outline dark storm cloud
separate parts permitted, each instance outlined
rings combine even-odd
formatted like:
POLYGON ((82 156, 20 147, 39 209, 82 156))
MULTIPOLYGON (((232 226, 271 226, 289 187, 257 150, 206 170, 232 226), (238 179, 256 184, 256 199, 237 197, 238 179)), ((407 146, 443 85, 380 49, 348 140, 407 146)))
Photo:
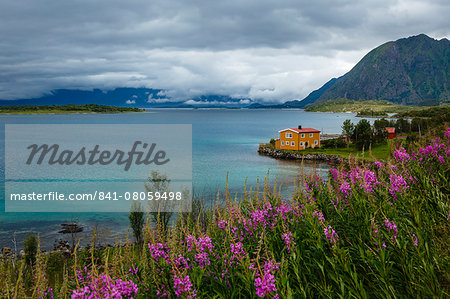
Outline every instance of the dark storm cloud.
POLYGON ((36 96, 57 88, 113 88, 119 86, 164 88, 176 99, 204 93, 219 93, 260 98, 270 101, 301 98, 333 76, 338 76, 346 72, 369 50, 386 41, 421 33, 437 38, 449 36, 450 23, 447 17, 450 13, 449 1, 349 1, 345 0, 325 1, 234 1, 147 1, 69 1, 3 0, 0 4, 0 98, 7 99, 36 96))

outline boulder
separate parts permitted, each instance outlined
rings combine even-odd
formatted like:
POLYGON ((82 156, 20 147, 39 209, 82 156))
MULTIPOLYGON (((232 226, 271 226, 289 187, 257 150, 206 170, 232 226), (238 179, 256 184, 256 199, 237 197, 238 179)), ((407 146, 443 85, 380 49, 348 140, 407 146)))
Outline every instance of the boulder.
POLYGON ((7 247, 3 247, 1 252, 4 257, 13 255, 13 252, 11 248, 7 247))

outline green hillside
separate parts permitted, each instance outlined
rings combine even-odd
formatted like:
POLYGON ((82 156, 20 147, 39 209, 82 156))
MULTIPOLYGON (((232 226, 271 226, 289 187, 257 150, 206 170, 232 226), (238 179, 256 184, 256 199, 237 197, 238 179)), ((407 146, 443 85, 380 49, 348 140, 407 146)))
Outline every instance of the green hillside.
POLYGON ((401 39, 383 44, 370 52, 351 70, 325 91, 314 103, 320 103, 330 100, 345 98, 353 100, 386 100, 394 103, 408 105, 436 105, 443 102, 450 102, 450 70, 449 66, 450 56, 450 43, 449 39, 436 40, 422 34, 420 35, 401 39))

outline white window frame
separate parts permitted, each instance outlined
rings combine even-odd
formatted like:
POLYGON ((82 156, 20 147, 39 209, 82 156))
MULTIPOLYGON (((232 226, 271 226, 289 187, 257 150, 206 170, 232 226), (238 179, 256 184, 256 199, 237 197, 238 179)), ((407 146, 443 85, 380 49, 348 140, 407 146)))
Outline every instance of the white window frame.
POLYGON ((311 139, 313 137, 313 133, 310 133, 309 136, 311 139))
POLYGON ((304 142, 300 142, 300 146, 304 147, 302 146, 304 146, 304 142))
POLYGON ((285 137, 288 138, 292 138, 292 133, 287 132, 286 134, 285 132, 285 137))
POLYGON ((315 140, 314 143, 314 145, 318 145, 318 140, 315 140))
POLYGON ((286 141, 286 144, 287 146, 290 145, 289 141, 286 141))
POLYGON ((295 146, 295 141, 292 141, 291 144, 291 146, 295 146))
POLYGON ((281 145, 284 146, 284 141, 281 141, 281 145))
POLYGON ((303 132, 301 135, 301 138, 305 138, 305 134, 303 132))

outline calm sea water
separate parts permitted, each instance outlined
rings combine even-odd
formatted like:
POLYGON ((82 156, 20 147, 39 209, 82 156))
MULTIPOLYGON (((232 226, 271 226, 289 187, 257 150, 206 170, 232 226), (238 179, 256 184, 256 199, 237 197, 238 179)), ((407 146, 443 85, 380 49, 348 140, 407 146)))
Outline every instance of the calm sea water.
MULTIPOLYGON (((340 133, 342 124, 345 119, 351 119, 354 123, 358 121, 353 114, 321 113, 307 113, 301 110, 160 110, 151 110, 146 113, 112 114, 0 115, 1 132, 0 173, 4 181, 4 124, 56 124, 60 123, 69 124, 192 124, 193 144, 193 196, 201 197, 208 201, 213 201, 218 190, 224 190, 227 176, 229 188, 235 192, 242 191, 247 180, 247 188, 256 186, 258 180, 263 181, 269 170, 272 183, 275 178, 287 188, 294 189, 302 170, 301 164, 297 162, 277 160, 257 154, 258 144, 277 137, 278 130, 299 125, 316 128, 327 134, 340 133)), ((96 226, 106 240, 127 233, 128 223, 127 214, 111 213, 81 213, 77 214, 61 213, 4 213, 4 186, 2 182, 0 205, 0 248, 4 246, 12 247, 14 238, 20 243, 29 232, 39 233, 44 246, 49 249, 55 240, 62 237, 57 233, 63 221, 78 220, 84 227, 87 236, 96 226)), ((303 170, 306 174, 314 170, 325 176, 330 165, 316 163, 304 163, 303 170)))

